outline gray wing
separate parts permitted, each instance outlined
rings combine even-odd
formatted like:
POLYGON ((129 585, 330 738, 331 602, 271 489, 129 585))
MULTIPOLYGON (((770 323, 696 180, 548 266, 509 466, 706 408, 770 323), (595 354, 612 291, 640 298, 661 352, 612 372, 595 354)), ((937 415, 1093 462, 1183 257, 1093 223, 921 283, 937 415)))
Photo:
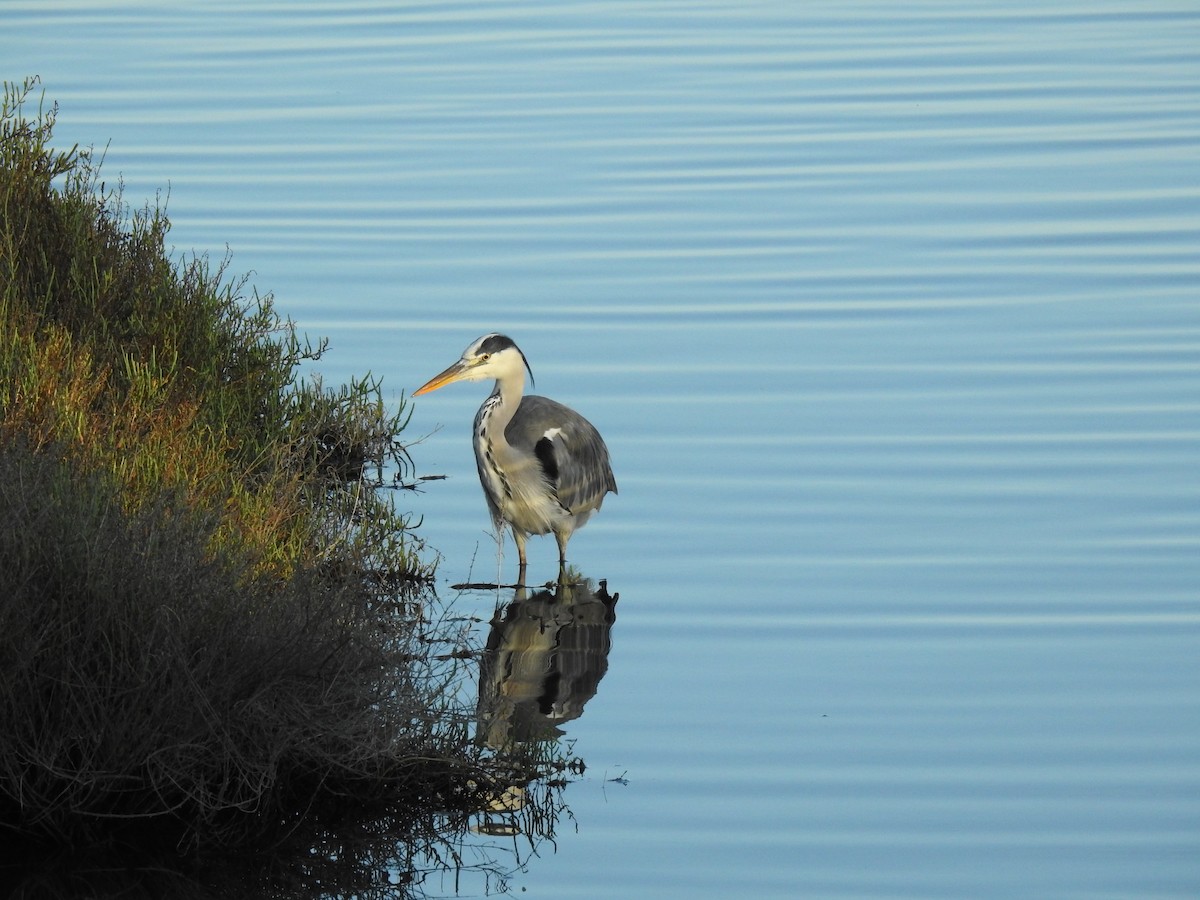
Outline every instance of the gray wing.
POLYGON ((510 444, 537 457, 547 482, 555 492, 560 504, 571 513, 598 508, 607 492, 617 493, 617 486, 610 465, 607 447, 595 427, 582 416, 562 404, 544 397, 530 395, 523 398, 516 413, 506 429, 505 436, 510 444))

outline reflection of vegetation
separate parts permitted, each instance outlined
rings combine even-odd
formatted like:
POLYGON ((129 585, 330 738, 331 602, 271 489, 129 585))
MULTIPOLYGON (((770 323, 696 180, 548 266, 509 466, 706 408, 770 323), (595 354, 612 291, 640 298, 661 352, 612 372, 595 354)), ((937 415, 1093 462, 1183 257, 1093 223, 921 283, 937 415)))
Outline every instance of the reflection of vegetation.
MULTIPOLYGON (((405 463, 401 413, 389 416, 370 377, 333 391, 298 376, 299 365, 320 355, 257 294, 249 301, 201 258, 175 266, 163 252, 168 223, 160 208, 129 214, 118 192, 106 191, 87 152, 51 150, 52 110, 24 117, 29 84, 6 88, 0 126, 0 532, 0 870, 4 895, 174 896, 229 895, 299 896, 384 890, 389 877, 415 887, 429 867, 462 863, 452 835, 469 833, 471 817, 511 785, 527 787, 562 760, 489 754, 470 741, 468 718, 452 698, 461 654, 434 652, 452 634, 421 591, 431 573, 402 517, 373 488, 371 471, 405 463)), ((552 828, 556 801, 548 794, 541 802, 552 828)))

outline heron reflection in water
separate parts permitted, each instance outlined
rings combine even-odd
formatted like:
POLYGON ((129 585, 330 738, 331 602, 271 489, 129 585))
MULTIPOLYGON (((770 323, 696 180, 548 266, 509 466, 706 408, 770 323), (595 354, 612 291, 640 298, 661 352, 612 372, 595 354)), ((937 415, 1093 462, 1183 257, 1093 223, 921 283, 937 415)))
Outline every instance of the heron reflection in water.
POLYGON ((474 421, 473 441, 479 476, 497 534, 502 535, 505 524, 511 529, 519 557, 519 581, 523 584, 527 565, 526 544, 528 536, 554 533, 559 548, 560 578, 565 570, 567 544, 573 532, 584 525, 601 506, 607 492, 618 492, 606 445, 596 428, 577 412, 554 400, 524 393, 526 371, 533 374, 524 355, 510 337, 492 332, 479 338, 466 348, 460 359, 414 392, 414 397, 458 381, 496 380, 493 391, 480 407, 474 421))
POLYGON ((619 594, 609 594, 605 580, 597 585, 574 572, 571 585, 560 582, 553 590, 540 590, 530 594, 519 586, 512 602, 495 613, 480 662, 477 741, 498 749, 525 742, 555 739, 563 733, 561 726, 583 714, 584 705, 594 696, 607 670, 619 594))
MULTIPOLYGON (((582 715, 586 703, 595 695, 608 666, 618 593, 608 594, 606 581, 593 582, 574 569, 553 588, 531 592, 518 585, 511 602, 494 612, 486 646, 480 656, 476 740, 479 745, 514 754, 515 759, 559 759, 569 748, 552 749, 564 734, 563 726, 582 715)), ((557 805, 558 791, 565 783, 560 776, 531 778, 527 773, 511 784, 498 783, 472 830, 486 835, 546 834, 565 806, 557 805)), ((586 766, 579 757, 564 761, 566 770, 581 775, 586 766)))

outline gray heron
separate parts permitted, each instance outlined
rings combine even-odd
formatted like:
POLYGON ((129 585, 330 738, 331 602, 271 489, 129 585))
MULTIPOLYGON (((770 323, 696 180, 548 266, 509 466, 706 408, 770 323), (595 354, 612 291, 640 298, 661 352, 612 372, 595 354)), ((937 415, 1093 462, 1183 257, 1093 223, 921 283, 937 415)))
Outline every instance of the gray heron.
POLYGON ((618 492, 605 443, 596 428, 577 412, 554 400, 524 393, 526 371, 533 374, 521 349, 506 335, 491 333, 479 338, 466 348, 460 359, 414 392, 415 397, 454 382, 495 379, 493 391, 480 407, 474 419, 473 442, 479 476, 498 537, 509 525, 518 551, 522 584, 526 568, 526 543, 528 536, 554 533, 558 544, 560 572, 565 569, 567 544, 573 532, 584 525, 601 506, 607 492, 618 492))

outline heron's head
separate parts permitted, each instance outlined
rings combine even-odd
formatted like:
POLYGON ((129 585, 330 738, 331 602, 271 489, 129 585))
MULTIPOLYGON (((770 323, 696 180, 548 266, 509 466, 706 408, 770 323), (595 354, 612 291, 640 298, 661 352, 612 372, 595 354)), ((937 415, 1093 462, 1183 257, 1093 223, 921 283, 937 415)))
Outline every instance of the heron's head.
POLYGON ((511 338, 500 334, 492 333, 479 338, 466 348, 460 359, 415 391, 413 396, 430 392, 450 383, 461 381, 478 381, 492 379, 503 382, 515 380, 523 382, 524 372, 528 371, 532 382, 532 372, 524 355, 511 338))

